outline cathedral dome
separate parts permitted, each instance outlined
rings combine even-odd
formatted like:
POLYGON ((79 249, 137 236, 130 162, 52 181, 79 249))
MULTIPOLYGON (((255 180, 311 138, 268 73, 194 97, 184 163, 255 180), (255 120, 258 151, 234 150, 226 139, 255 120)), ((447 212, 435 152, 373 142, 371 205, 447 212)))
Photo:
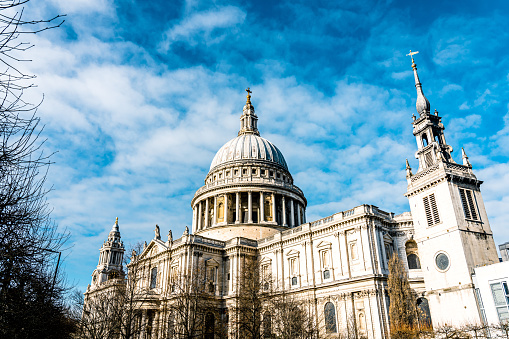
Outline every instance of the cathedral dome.
POLYGON ((216 154, 211 164, 210 168, 211 172, 217 166, 231 162, 247 160, 258 160, 271 163, 279 166, 288 171, 288 168, 286 162, 280 150, 276 146, 266 139, 255 134, 242 134, 223 145, 216 154))

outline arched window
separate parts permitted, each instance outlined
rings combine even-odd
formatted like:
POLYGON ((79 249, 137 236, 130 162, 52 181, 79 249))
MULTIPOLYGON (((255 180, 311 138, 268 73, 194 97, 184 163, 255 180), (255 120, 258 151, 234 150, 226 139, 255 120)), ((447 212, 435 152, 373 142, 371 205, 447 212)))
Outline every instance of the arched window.
POLYGON ((150 284, 150 288, 155 288, 157 285, 157 267, 153 267, 155 268, 152 268, 151 273, 150 284))
POLYGON ((413 254, 408 255, 407 258, 409 269, 421 269, 420 261, 418 256, 417 255, 412 253, 413 254))
POLYGON ((418 250, 416 242, 414 240, 410 240, 405 244, 405 248, 407 257, 408 268, 411 269, 421 269, 420 261, 418 255, 418 250))
POLYGON ((207 339, 214 339, 215 323, 215 319, 214 314, 209 312, 209 313, 206 314, 205 321, 205 334, 204 338, 207 339))
POLYGON ((337 333, 336 319, 334 303, 328 302, 325 304, 324 310, 325 320, 326 333, 337 333))
POLYGON ((416 304, 419 311, 418 314, 420 326, 431 327, 432 322, 431 320, 431 316, 428 302, 426 298, 422 297, 418 298, 416 304))
POLYGON ((428 141, 427 136, 428 135, 424 134, 423 133, 422 138, 423 145, 424 147, 428 146, 428 141))

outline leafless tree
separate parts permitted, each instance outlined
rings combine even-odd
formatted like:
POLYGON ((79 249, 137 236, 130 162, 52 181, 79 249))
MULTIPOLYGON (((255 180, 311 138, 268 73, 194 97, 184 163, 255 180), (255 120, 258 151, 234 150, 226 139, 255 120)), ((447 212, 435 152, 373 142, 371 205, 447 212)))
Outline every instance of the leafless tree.
MULTIPOLYGON (((74 296, 75 306, 74 316, 79 322, 78 330, 76 336, 84 339, 113 338, 130 339, 139 337, 141 330, 141 322, 140 309, 149 293, 147 287, 142 284, 146 279, 145 272, 142 265, 136 265, 136 257, 132 257, 130 263, 128 258, 124 258, 124 264, 123 275, 105 282, 93 290, 85 292, 85 298, 81 297, 81 292, 74 296)), ((141 243, 134 246, 136 253, 141 252, 141 243)))
POLYGON ((235 305, 232 309, 233 318, 232 325, 239 334, 240 338, 256 339, 261 338, 318 338, 320 321, 318 320, 314 311, 313 300, 304 297, 300 298, 293 295, 281 288, 277 288, 268 269, 264 269, 256 257, 245 256, 242 261, 241 274, 237 282, 237 289, 235 295, 235 305))
POLYGON ((188 274, 176 274, 170 278, 171 282, 170 292, 167 303, 165 308, 169 318, 168 332, 170 337, 186 339, 197 338, 214 338, 214 333, 223 332, 221 318, 222 315, 219 307, 219 303, 214 294, 214 289, 208 289, 206 281, 206 272, 204 268, 199 267, 188 274))
POLYGON ((35 337, 67 337, 71 325, 67 317, 62 295, 65 291, 62 275, 58 274, 55 260, 68 236, 58 232, 57 227, 50 219, 50 209, 45 201, 48 191, 45 187, 46 175, 50 162, 49 155, 43 153, 42 148, 40 120, 36 115, 37 107, 24 101, 22 93, 33 86, 31 82, 34 76, 23 73, 20 67, 23 52, 33 46, 25 40, 27 35, 36 33, 59 26, 63 22, 58 16, 48 20, 27 21, 23 19, 23 7, 29 0, 0 0, 0 337, 18 338, 35 337))

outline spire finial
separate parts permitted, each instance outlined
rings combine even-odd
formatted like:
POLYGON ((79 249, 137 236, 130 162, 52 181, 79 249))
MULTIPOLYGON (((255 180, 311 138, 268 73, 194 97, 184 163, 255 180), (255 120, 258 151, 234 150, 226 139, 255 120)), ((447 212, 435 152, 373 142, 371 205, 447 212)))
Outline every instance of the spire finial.
POLYGON ((115 225, 116 224, 118 224, 118 217, 116 217, 115 225))
POLYGON ((412 63, 413 65, 415 64, 413 56, 414 55, 419 53, 419 51, 413 52, 411 50, 408 52, 410 53, 405 56, 411 56, 412 63))
POLYGON ((420 116, 423 116, 429 114, 430 110, 430 106, 429 102, 425 96, 424 95, 420 81, 417 72, 417 68, 413 58, 414 57, 412 56, 420 52, 414 52, 410 51, 407 55, 407 56, 411 56, 412 60, 412 67, 414 74, 415 81, 415 85, 417 92, 416 108, 420 116))
POLYGON ((248 93, 247 98, 246 104, 251 104, 250 98, 251 100, 251 95, 250 95, 252 92, 249 87, 245 90, 248 93))

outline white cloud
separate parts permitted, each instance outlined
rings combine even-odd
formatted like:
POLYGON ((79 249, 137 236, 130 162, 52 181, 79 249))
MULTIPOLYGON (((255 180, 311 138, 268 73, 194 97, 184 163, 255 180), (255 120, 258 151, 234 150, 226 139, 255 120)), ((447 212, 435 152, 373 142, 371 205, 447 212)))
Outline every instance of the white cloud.
POLYGON ((243 22, 247 14, 238 7, 231 6, 227 6, 212 10, 204 11, 191 14, 180 22, 169 29, 164 34, 163 40, 161 43, 162 50, 168 50, 171 46, 171 44, 177 41, 185 41, 191 44, 195 44, 197 39, 203 42, 210 42, 211 37, 210 34, 214 29, 231 27, 243 22))

